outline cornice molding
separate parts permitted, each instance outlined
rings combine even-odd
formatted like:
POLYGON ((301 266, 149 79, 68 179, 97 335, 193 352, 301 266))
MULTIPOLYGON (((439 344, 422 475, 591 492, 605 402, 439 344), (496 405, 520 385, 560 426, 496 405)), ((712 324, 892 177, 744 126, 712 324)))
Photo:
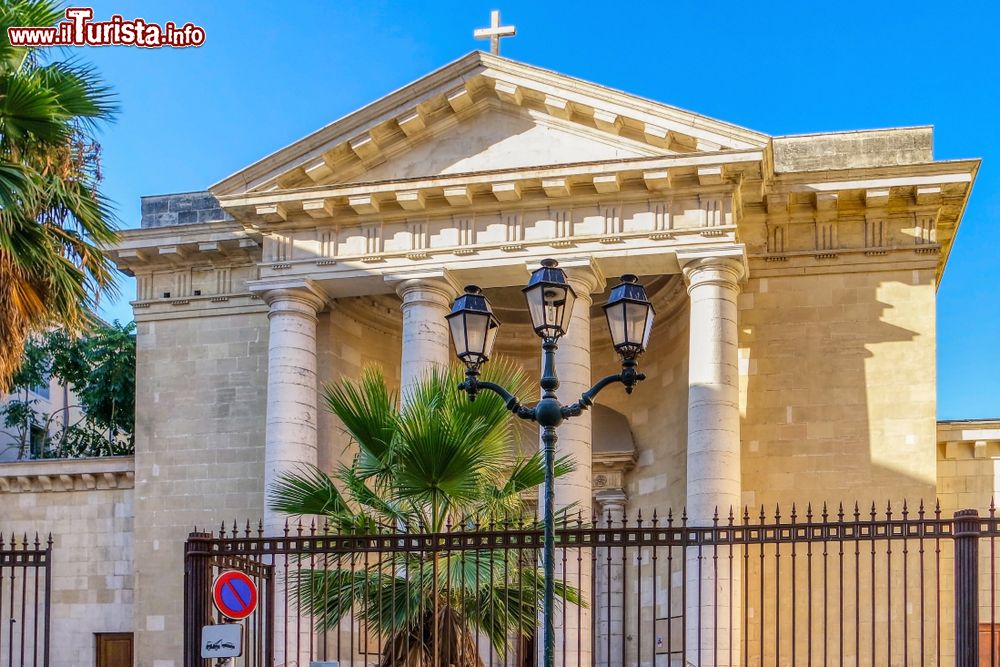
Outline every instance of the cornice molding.
POLYGON ((384 155, 421 140, 438 125, 470 117, 484 100, 497 101, 512 108, 524 108, 552 119, 579 125, 612 137, 619 134, 631 136, 654 149, 689 152, 766 147, 769 137, 757 132, 578 79, 476 51, 344 117, 213 185, 210 189, 217 197, 301 180, 318 181, 338 176, 343 171, 384 161, 384 155))
POLYGON ((637 197, 664 195, 664 187, 669 187, 673 196, 696 196, 734 187, 741 180, 760 179, 763 156, 761 149, 634 158, 397 179, 388 181, 324 185, 233 194, 219 197, 220 205, 235 218, 255 229, 273 226, 277 229, 296 220, 311 221, 318 217, 305 209, 306 204, 317 207, 338 224, 397 216, 412 218, 415 211, 468 213, 472 204, 495 209, 500 203, 511 209, 506 187, 516 183, 521 206, 562 205, 568 195, 608 198, 605 182, 595 183, 595 178, 613 176, 624 196, 637 197))
POLYGON ((134 487, 135 471, 134 456, 122 457, 102 457, 82 459, 55 459, 0 463, 0 494, 130 489, 134 487))

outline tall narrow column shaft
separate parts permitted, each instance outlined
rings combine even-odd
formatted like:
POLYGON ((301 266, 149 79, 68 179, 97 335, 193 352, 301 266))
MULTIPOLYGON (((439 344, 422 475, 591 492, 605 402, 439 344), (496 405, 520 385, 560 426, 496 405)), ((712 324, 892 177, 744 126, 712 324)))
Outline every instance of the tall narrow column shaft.
POLYGON ((397 291, 402 300, 401 394, 404 400, 414 385, 431 370, 447 368, 450 358, 448 326, 445 317, 448 313, 455 293, 451 285, 442 279, 411 279, 398 284, 397 291))
MULTIPOLYGON (((265 467, 264 471, 265 493, 282 473, 291 471, 303 464, 317 465, 317 370, 316 337, 317 313, 324 301, 313 291, 305 288, 271 290, 263 296, 269 306, 268 379, 265 436, 265 467)), ((265 528, 270 535, 280 535, 286 518, 265 507, 265 528)))
MULTIPOLYGON (((626 656, 623 652, 623 640, 626 636, 624 624, 626 596, 622 574, 628 564, 620 549, 604 548, 598 550, 594 575, 597 620, 595 626, 598 630, 595 644, 594 667, 613 667, 626 664, 626 656)), ((621 488, 603 490, 596 495, 598 511, 595 521, 599 528, 617 528, 623 526, 628 497, 621 488)), ((640 652, 646 647, 639 647, 640 652)))
MULTIPOLYGON (((316 466, 318 457, 317 426, 317 313, 325 304, 318 292, 306 287, 273 289, 262 295, 269 307, 268 379, 265 436, 265 508, 264 513, 265 533, 270 536, 283 535, 286 516, 272 510, 266 504, 267 492, 282 473, 294 471, 304 464, 316 466)), ((290 618, 286 628, 285 609, 275 604, 275 627, 274 632, 275 664, 300 665, 309 658, 302 650, 295 656, 295 630, 290 618), (284 655, 287 643, 290 655, 284 655)), ((308 646, 308 630, 312 620, 304 616, 297 625, 307 628, 304 635, 300 629, 299 646, 308 646)), ((279 596, 286 594, 287 583, 280 578, 277 582, 279 596)))
MULTIPOLYGON (((719 522, 726 523, 730 509, 739 512, 741 489, 741 472, 738 353, 737 298, 744 270, 741 260, 727 257, 710 257, 690 261, 683 268, 690 298, 689 384, 687 459, 687 506, 688 526, 712 526, 718 511, 719 522)), ((739 571, 720 567, 717 574, 692 548, 687 555, 687 662, 696 666, 708 664, 739 665, 739 571), (730 598, 734 608, 730 614, 730 598)))

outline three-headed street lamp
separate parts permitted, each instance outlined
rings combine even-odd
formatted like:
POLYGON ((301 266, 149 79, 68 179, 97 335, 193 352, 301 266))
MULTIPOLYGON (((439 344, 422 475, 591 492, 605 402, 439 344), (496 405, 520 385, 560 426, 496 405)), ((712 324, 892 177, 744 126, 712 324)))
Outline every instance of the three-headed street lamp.
POLYGON ((637 371, 637 358, 646 348, 654 319, 654 310, 636 276, 622 275, 620 284, 613 288, 604 309, 614 348, 621 357, 622 369, 620 373, 602 378, 572 404, 562 405, 555 394, 560 384, 554 367, 558 339, 567 333, 576 296, 555 259, 545 259, 533 274, 524 290, 534 332, 542 339, 542 376, 540 380, 541 398, 533 407, 525 406, 506 389, 494 383, 479 380, 480 367, 491 357, 500 324, 481 289, 472 284, 454 301, 451 312, 446 316, 458 358, 466 365, 466 380, 458 386, 474 401, 481 388, 493 391, 506 401, 506 407, 519 418, 537 422, 542 429, 541 438, 544 452, 543 519, 544 532, 543 549, 544 588, 543 615, 544 667, 553 667, 555 642, 554 619, 555 540, 554 499, 554 463, 557 438, 556 428, 566 419, 577 416, 592 405, 597 394, 608 385, 621 382, 629 395, 637 383, 645 379, 645 375, 637 371))

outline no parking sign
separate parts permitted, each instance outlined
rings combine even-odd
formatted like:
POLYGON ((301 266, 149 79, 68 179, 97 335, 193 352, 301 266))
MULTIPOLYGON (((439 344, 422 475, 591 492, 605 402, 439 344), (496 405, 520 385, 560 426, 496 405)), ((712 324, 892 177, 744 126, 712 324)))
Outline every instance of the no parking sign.
POLYGON ((232 570, 223 572, 215 579, 212 587, 213 601, 218 611, 228 618, 235 620, 242 620, 251 615, 256 609, 258 600, 258 593, 256 585, 250 577, 241 571, 232 570))

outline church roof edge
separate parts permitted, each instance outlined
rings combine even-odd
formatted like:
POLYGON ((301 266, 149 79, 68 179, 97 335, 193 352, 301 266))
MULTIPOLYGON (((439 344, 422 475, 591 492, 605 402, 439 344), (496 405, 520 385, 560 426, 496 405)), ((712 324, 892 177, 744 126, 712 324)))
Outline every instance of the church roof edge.
POLYGON ((418 103, 421 97, 453 81, 457 85, 479 74, 490 71, 511 76, 519 76, 538 81, 554 89, 583 93, 613 103, 623 103, 647 113, 675 117, 703 130, 721 132, 746 145, 764 147, 769 141, 768 135, 730 123, 551 70, 480 51, 473 51, 329 123, 318 130, 264 157, 210 186, 208 190, 219 197, 259 185, 258 178, 279 169, 293 166, 294 161, 329 142, 359 132, 373 122, 391 119, 406 104, 418 103))

